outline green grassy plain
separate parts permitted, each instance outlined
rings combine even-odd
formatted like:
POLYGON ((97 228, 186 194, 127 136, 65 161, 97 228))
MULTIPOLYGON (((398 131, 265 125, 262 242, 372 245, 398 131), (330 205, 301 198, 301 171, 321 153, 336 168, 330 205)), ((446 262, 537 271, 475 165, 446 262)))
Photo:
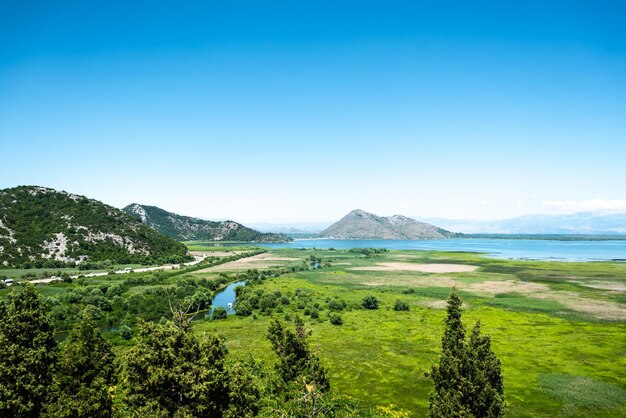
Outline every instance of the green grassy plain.
MULTIPOLYGON (((306 295, 306 308, 318 303, 321 307, 319 320, 305 317, 312 331, 311 342, 328 368, 333 386, 369 406, 394 404, 418 416, 426 415, 431 382, 423 375, 438 358, 443 330, 444 307, 451 279, 458 287, 465 302, 464 322, 469 329, 478 318, 482 323, 484 332, 492 335, 494 350, 502 362, 509 416, 591 416, 610 417, 626 415, 626 324, 623 315, 626 308, 617 291, 588 287, 600 283, 618 288, 626 283, 626 265, 618 263, 565 263, 494 260, 466 253, 395 251, 369 259, 343 251, 288 249, 271 252, 281 257, 304 257, 312 254, 332 262, 330 267, 272 278, 253 287, 289 295, 299 292, 306 295), (469 264, 480 267, 477 271, 462 273, 423 273, 412 271, 364 271, 350 269, 400 261, 406 263, 436 263, 469 264), (348 303, 342 315, 344 325, 330 325, 326 300, 339 297, 348 303), (379 310, 363 310, 359 304, 365 295, 374 295, 382 301, 379 310), (407 302, 411 308, 409 312, 395 312, 392 307, 397 299, 407 302), (585 303, 584 308, 577 308, 573 302, 585 303)), ((253 317, 230 317, 224 321, 199 321, 196 326, 197 332, 214 331, 224 336, 232 357, 258 357, 272 364, 275 360, 265 335, 271 316, 258 313, 253 317)), ((283 312, 271 314, 280 318, 305 313, 292 303, 282 307, 283 312)))

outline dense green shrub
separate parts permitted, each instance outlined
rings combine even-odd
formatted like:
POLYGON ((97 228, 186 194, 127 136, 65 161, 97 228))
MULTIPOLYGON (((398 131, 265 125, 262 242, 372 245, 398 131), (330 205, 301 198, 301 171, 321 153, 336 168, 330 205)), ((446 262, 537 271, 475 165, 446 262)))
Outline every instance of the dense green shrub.
POLYGON ((350 253, 361 254, 368 258, 372 257, 388 252, 388 250, 384 248, 353 248, 349 250, 350 253))
POLYGON ((330 313, 329 318, 331 324, 336 325, 342 325, 343 323, 342 317, 339 314, 335 313, 330 313))
POLYGON ((394 310, 397 311, 409 311, 409 305, 405 302, 400 300, 396 300, 394 306, 394 310))
POLYGON ((345 301, 337 299, 331 299, 327 304, 329 310, 336 311, 341 311, 347 306, 345 301))
POLYGON ((217 320, 226 319, 227 317, 227 312, 225 308, 221 306, 217 306, 213 311, 212 314, 212 318, 213 320, 217 320))
POLYGON ((245 301, 237 302, 235 306, 235 311, 236 315, 241 316, 248 316, 252 314, 252 309, 250 305, 247 301, 243 300, 245 301))
POLYGON ((369 296, 364 297, 362 303, 363 307, 367 309, 372 309, 370 310, 378 309, 379 305, 379 301, 376 297, 372 295, 367 295, 369 296))
POLYGON ((125 340, 129 340, 132 338, 133 332, 131 328, 128 325, 124 324, 120 326, 119 331, 120 337, 125 340))
POLYGON ((270 293, 264 293, 259 302, 259 306, 261 310, 266 311, 275 307, 276 297, 274 294, 270 293))

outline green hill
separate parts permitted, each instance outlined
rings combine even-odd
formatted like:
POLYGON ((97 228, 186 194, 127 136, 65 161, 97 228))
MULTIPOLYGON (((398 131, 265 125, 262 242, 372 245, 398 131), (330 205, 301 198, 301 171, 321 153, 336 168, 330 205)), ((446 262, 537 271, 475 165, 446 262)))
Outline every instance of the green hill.
POLYGON ((133 203, 122 209, 126 213, 133 215, 160 233, 181 241, 196 240, 221 241, 264 242, 277 242, 292 241, 288 237, 282 234, 264 233, 251 229, 233 221, 211 221, 175 214, 154 206, 150 206, 133 203))
POLYGON ((18 267, 34 263, 52 267, 60 266, 65 263, 110 261, 114 263, 158 262, 181 261, 188 258, 186 247, 172 239, 162 235, 120 210, 95 200, 62 191, 36 186, 21 186, 0 190, 0 267, 18 267))

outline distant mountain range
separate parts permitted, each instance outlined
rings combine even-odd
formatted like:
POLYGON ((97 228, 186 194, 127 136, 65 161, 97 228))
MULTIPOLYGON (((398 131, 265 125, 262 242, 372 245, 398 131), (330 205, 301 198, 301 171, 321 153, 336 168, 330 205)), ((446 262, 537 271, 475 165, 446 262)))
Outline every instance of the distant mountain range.
POLYGON ((134 203, 122 208, 123 211, 139 219, 145 224, 162 234, 180 241, 198 240, 217 241, 271 242, 280 242, 292 240, 283 234, 269 233, 262 233, 232 221, 210 221, 176 214, 157 207, 134 203))
POLYGON ((249 226, 262 232, 269 232, 287 234, 294 234, 301 235, 305 234, 310 235, 318 233, 329 226, 333 222, 311 222, 307 223, 287 223, 283 224, 267 223, 258 223, 252 224, 249 226))
POLYGON ((53 189, 35 186, 20 186, 12 188, 0 190, 0 267, 21 267, 27 265, 47 267, 59 267, 59 263, 78 262, 98 262, 108 260, 114 263, 147 262, 163 262, 184 260, 188 257, 186 247, 173 239, 162 235, 120 210, 93 199, 53 189))
POLYGON ((527 215, 501 220, 460 220, 441 218, 417 218, 420 220, 437 224, 444 228, 464 233, 497 234, 554 234, 605 235, 626 234, 626 213, 618 214, 583 213, 557 215, 543 214, 527 215))
POLYGON ((320 232, 319 237, 324 238, 347 239, 388 239, 392 240, 411 239, 444 239, 458 236, 456 234, 428 223, 419 222, 411 218, 400 215, 396 215, 389 217, 383 217, 361 210, 353 210, 337 222, 320 232))

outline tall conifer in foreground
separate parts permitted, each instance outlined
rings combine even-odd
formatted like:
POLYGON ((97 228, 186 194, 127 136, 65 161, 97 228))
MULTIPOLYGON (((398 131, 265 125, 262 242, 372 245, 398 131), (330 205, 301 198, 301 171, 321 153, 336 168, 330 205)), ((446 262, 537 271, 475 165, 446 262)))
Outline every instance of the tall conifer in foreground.
POLYGON ((26 285, 24 289, 19 292, 14 291, 5 306, 0 309, 0 375, 0 416, 15 417, 37 417, 41 414, 46 398, 52 375, 52 370, 55 360, 55 342, 53 336, 53 330, 39 295, 32 285, 26 285))
POLYGON ((429 376, 433 379, 434 389, 430 395, 430 416, 435 417, 500 417, 504 415, 505 409, 503 390, 503 381, 499 361, 491 349, 490 337, 481 335, 478 321, 468 342, 465 337, 465 329, 461 319, 461 309, 462 301, 454 288, 448 298, 447 315, 445 321, 446 328, 442 340, 442 353, 438 365, 433 365, 429 376))
POLYGON ((268 330, 268 337, 276 354, 278 355, 280 361, 276 366, 277 372, 285 387, 294 382, 300 385, 303 381, 307 384, 315 385, 316 390, 324 391, 329 389, 330 385, 326 372, 319 359, 315 354, 310 351, 307 340, 309 334, 306 329, 303 320, 297 315, 294 320, 294 331, 286 328, 284 324, 277 320, 273 320, 268 330))
POLYGON ((304 321, 297 315, 294 320, 294 330, 289 329, 281 322, 277 320, 272 321, 268 330, 268 338, 280 361, 276 365, 277 377, 272 398, 267 404, 261 416, 308 417, 346 417, 357 416, 350 403, 330 391, 330 385, 326 372, 318 356, 310 350, 307 339, 311 332, 306 330, 304 321))
POLYGON ((112 398, 109 393, 109 389, 114 383, 114 357, 109 344, 103 337, 97 325, 90 315, 85 313, 82 319, 70 333, 66 341, 61 344, 54 376, 54 381, 50 395, 50 403, 46 409, 46 415, 52 417, 97 417, 104 418, 112 416, 112 398))
POLYGON ((221 341, 216 335, 209 333, 199 336, 194 335, 190 322, 185 321, 167 321, 162 324, 145 322, 140 324, 136 345, 123 354, 124 364, 121 376, 121 384, 124 390, 128 409, 127 415, 139 416, 178 417, 221 417, 228 407, 229 399, 227 377, 224 367, 225 351, 221 341))
POLYGON ((499 417, 504 415, 506 406, 504 399, 504 385, 500 361, 491 348, 491 340, 490 336, 481 334, 480 330, 481 324, 478 320, 473 328, 469 343, 469 355, 474 367, 474 387, 476 391, 473 396, 472 413, 478 417, 499 417))

